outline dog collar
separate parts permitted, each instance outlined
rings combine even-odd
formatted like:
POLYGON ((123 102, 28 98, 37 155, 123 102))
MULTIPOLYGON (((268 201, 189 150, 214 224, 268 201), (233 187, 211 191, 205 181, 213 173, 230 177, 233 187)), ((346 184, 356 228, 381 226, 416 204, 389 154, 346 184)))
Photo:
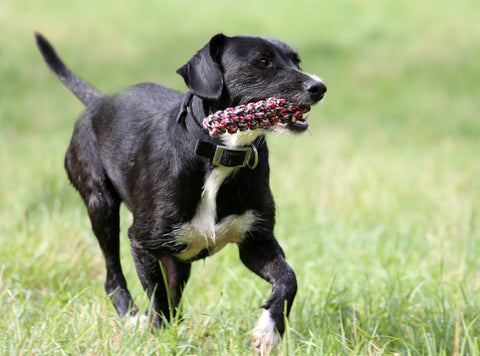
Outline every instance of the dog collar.
POLYGON ((179 111, 176 118, 177 123, 182 124, 185 126, 185 119, 187 114, 189 110, 189 106, 192 100, 194 95, 192 92, 188 91, 184 96, 181 103, 179 111))
POLYGON ((247 167, 250 169, 255 169, 258 164, 258 154, 256 146, 252 143, 249 147, 232 149, 228 147, 214 144, 210 142, 198 140, 196 145, 195 152, 198 155, 209 159, 213 165, 218 167, 222 166, 223 167, 240 168, 247 167))

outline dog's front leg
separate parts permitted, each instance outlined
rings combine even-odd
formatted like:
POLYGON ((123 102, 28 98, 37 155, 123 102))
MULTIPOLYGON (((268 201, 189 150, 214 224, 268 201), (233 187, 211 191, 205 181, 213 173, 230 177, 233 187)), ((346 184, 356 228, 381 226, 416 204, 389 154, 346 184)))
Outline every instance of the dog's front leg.
POLYGON ((252 335, 254 339, 255 346, 255 350, 264 354, 268 354, 269 350, 277 343, 278 339, 277 332, 281 335, 283 335, 285 328, 284 320, 286 315, 288 317, 297 289, 297 283, 295 273, 285 260, 284 254, 281 248, 272 233, 266 236, 259 233, 248 234, 247 238, 239 245, 240 257, 242 261, 248 268, 267 281, 272 284, 272 292, 270 297, 262 307, 264 311, 252 335))
POLYGON ((164 317, 168 320, 170 320, 170 310, 168 294, 164 277, 159 263, 159 259, 139 245, 137 241, 131 238, 131 250, 137 273, 143 287, 151 301, 152 307, 151 321, 154 326, 159 327, 162 325, 162 317, 164 317))

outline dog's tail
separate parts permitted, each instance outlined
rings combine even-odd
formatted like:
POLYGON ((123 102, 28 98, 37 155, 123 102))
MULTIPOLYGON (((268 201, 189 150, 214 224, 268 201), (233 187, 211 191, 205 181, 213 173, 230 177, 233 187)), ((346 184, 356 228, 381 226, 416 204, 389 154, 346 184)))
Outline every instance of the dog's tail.
POLYGON ((55 51, 53 47, 43 35, 37 32, 36 31, 35 36, 37 45, 47 65, 62 83, 70 89, 76 97, 86 105, 88 105, 103 95, 86 82, 81 79, 67 68, 55 51))

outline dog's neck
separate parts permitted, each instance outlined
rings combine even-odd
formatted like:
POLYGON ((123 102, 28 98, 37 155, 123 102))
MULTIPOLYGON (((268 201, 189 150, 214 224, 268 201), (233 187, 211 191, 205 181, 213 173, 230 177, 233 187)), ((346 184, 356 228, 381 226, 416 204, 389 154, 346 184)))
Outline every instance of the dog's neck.
MULTIPOLYGON (((177 122, 184 125, 186 127, 191 126, 204 132, 208 135, 208 131, 203 126, 203 119, 207 116, 220 109, 214 107, 206 101, 202 99, 190 92, 187 92, 182 102, 177 118, 177 122)), ((232 134, 227 133, 220 136, 218 138, 221 144, 233 149, 248 146, 254 142, 260 135, 264 134, 263 130, 249 130, 232 134)))
POLYGON ((259 129, 255 130, 240 131, 233 134, 223 134, 220 138, 223 144, 229 147, 233 148, 244 147, 248 146, 254 142, 260 135, 264 134, 263 130, 259 129))

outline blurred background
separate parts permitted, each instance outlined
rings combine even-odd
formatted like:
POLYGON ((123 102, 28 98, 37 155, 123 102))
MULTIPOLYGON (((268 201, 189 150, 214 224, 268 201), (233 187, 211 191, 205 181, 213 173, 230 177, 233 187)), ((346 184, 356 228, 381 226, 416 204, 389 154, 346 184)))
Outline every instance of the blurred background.
MULTIPOLYGON (((11 292, 2 294, 5 304, 23 311, 44 305, 46 297, 56 293, 67 277, 72 291, 91 287, 101 296, 104 270, 102 260, 80 198, 69 184, 63 169, 63 156, 82 105, 46 68, 34 44, 33 31, 44 33, 70 68, 104 93, 136 83, 151 81, 185 92, 183 80, 175 72, 216 33, 261 35, 279 38, 300 52, 303 70, 321 76, 328 88, 326 100, 311 111, 309 132, 302 137, 271 137, 272 185, 278 207, 277 235, 302 283, 298 300, 301 305, 330 304, 325 290, 338 291, 337 307, 376 300, 372 308, 388 305, 385 295, 405 296, 414 289, 421 300, 408 299, 408 306, 429 305, 427 295, 437 295, 436 288, 445 282, 449 287, 442 290, 453 317, 445 343, 454 348, 456 314, 475 325, 479 313, 468 314, 469 306, 476 305, 480 283, 479 243, 480 175, 480 3, 476 1, 385 1, 363 0, 316 1, 312 0, 242 1, 120 1, 0 0, 0 288, 11 292), (34 304, 20 302, 27 294, 33 296, 34 304)), ((234 247, 198 267, 187 298, 194 308, 205 308, 220 289, 225 294, 243 273, 249 291, 261 284, 263 289, 249 297, 260 306, 268 288, 248 274, 239 263, 234 247), (228 265, 230 280, 222 271, 228 265), (215 285, 202 289, 206 281, 215 285)), ((325 325, 308 318, 316 312, 296 309, 299 340, 311 330, 325 329, 325 325)), ((384 327, 383 334, 419 343, 404 326, 416 323, 401 320, 407 309, 398 308, 398 331, 384 327)), ((128 261, 128 213, 123 212, 123 253, 128 261)), ((127 274, 136 294, 142 294, 130 261, 127 274)), ((441 306, 432 301, 431 310, 438 310, 441 306)))

